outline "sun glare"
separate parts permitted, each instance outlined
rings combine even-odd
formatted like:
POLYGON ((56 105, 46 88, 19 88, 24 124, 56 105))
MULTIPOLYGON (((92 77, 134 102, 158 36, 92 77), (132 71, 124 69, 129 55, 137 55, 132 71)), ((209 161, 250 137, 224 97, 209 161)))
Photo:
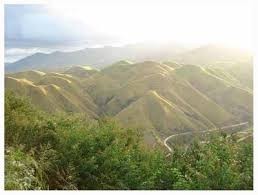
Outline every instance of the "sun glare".
POLYGON ((97 33, 101 33, 105 35, 114 37, 125 42, 132 42, 153 40, 156 41, 166 41, 171 40, 193 44, 222 43, 247 49, 251 49, 251 14, 249 8, 237 4, 233 6, 227 5, 222 7, 220 4, 199 4, 188 6, 188 3, 168 4, 151 4, 145 3, 137 4, 133 3, 121 4, 102 4, 96 3, 86 4, 82 3, 73 4, 66 2, 56 4, 50 2, 48 6, 51 13, 56 15, 65 22, 73 21, 81 24, 81 30, 86 31, 91 28, 97 33))

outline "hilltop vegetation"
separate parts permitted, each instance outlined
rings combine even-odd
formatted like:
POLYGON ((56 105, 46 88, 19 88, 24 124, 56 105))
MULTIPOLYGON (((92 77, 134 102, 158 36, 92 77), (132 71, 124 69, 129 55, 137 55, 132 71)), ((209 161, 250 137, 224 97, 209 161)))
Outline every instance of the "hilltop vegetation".
MULTIPOLYGON (((49 114, 37 109, 26 99, 17 96, 13 93, 6 92, 5 97, 5 190, 66 189, 138 189, 236 189, 253 189, 253 163, 252 142, 239 142, 231 137, 223 135, 212 137, 207 144, 195 143, 189 146, 187 150, 176 149, 171 157, 166 157, 166 152, 161 145, 151 148, 145 145, 141 131, 134 129, 123 128, 114 122, 107 119, 101 119, 95 120, 80 114, 49 114)), ((157 98, 155 92, 149 92, 150 98, 157 98)))

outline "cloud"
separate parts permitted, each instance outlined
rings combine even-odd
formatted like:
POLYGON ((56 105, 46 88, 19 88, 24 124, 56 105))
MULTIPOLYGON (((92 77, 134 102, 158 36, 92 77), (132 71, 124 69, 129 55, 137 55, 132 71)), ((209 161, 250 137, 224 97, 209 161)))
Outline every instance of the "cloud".
POLYGON ((12 48, 10 49, 6 49, 5 52, 5 62, 13 62, 20 59, 33 54, 39 52, 48 53, 52 51, 48 49, 36 48, 12 48))
MULTIPOLYGON (((170 1, 166 4, 160 3, 160 1, 156 0, 156 4, 143 1, 138 4, 128 1, 121 3, 109 1, 105 4, 77 4, 69 2, 67 5, 61 1, 51 8, 50 4, 44 5, 17 5, 13 4, 5 5, 5 48, 10 49, 14 48, 29 49, 29 52, 37 48, 59 49, 88 47, 92 47, 96 45, 111 45, 125 43, 123 44, 146 41, 168 41, 170 40, 186 44, 192 44, 223 43, 235 44, 240 46, 249 47, 251 40, 251 18, 249 1, 246 0, 239 4, 232 0, 224 1, 208 1, 197 0, 191 3, 185 0, 178 0, 170 1)), ((7 52, 6 57, 13 55, 7 52)), ((21 52, 16 55, 24 54, 27 52, 21 52)))

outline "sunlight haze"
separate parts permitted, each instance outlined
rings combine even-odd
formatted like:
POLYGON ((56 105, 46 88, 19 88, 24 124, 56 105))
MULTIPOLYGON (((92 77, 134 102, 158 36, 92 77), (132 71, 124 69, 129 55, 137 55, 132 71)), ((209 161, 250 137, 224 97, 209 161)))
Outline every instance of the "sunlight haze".
POLYGON ((166 41, 170 40, 190 44, 201 44, 216 43, 239 47, 247 49, 251 49, 251 10, 246 1, 227 1, 222 4, 222 1, 206 1, 197 1, 193 4, 185 1, 166 1, 163 3, 157 3, 157 1, 150 3, 143 1, 139 3, 128 1, 122 3, 108 4, 91 3, 85 7, 82 0, 81 3, 72 4, 67 1, 61 4, 57 3, 49 3, 48 8, 51 13, 65 20, 70 20, 75 22, 81 24, 81 30, 86 31, 90 28, 97 32, 106 36, 114 37, 118 42, 127 43, 142 41, 166 41))

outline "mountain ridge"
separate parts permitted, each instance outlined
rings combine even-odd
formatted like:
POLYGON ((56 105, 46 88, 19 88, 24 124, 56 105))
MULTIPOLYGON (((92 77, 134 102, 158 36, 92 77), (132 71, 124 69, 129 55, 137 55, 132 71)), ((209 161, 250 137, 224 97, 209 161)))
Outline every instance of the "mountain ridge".
POLYGON ((36 53, 19 60, 12 63, 7 63, 5 67, 5 71, 10 73, 15 72, 24 71, 34 69, 39 69, 43 71, 53 70, 57 70, 59 71, 68 68, 72 65, 79 65, 90 64, 94 67, 99 68, 112 64, 120 60, 141 61, 150 59, 154 60, 169 59, 177 54, 182 52, 186 50, 185 47, 178 44, 172 43, 167 44, 162 43, 161 45, 153 43, 146 44, 140 43, 142 44, 134 44, 126 45, 119 47, 112 46, 108 46, 97 48, 87 48, 71 52, 61 52, 61 51, 49 53, 50 54, 42 53, 36 53))
POLYGON ((248 121, 252 122, 252 103, 253 95, 245 89, 245 85, 226 68, 221 70, 231 79, 225 79, 214 66, 211 72, 210 67, 194 65, 185 65, 172 62, 166 63, 151 61, 146 61, 135 63, 124 61, 119 61, 103 69, 98 70, 81 66, 74 66, 65 71, 57 72, 48 72, 30 71, 11 74, 6 74, 5 90, 12 90, 22 96, 29 96, 34 104, 44 110, 50 112, 68 112, 87 113, 91 118, 108 117, 114 118, 124 125, 140 128, 143 132, 148 143, 156 139, 161 139, 175 132, 196 131, 229 125, 237 122, 248 121), (242 84, 237 86, 238 82, 242 84))

